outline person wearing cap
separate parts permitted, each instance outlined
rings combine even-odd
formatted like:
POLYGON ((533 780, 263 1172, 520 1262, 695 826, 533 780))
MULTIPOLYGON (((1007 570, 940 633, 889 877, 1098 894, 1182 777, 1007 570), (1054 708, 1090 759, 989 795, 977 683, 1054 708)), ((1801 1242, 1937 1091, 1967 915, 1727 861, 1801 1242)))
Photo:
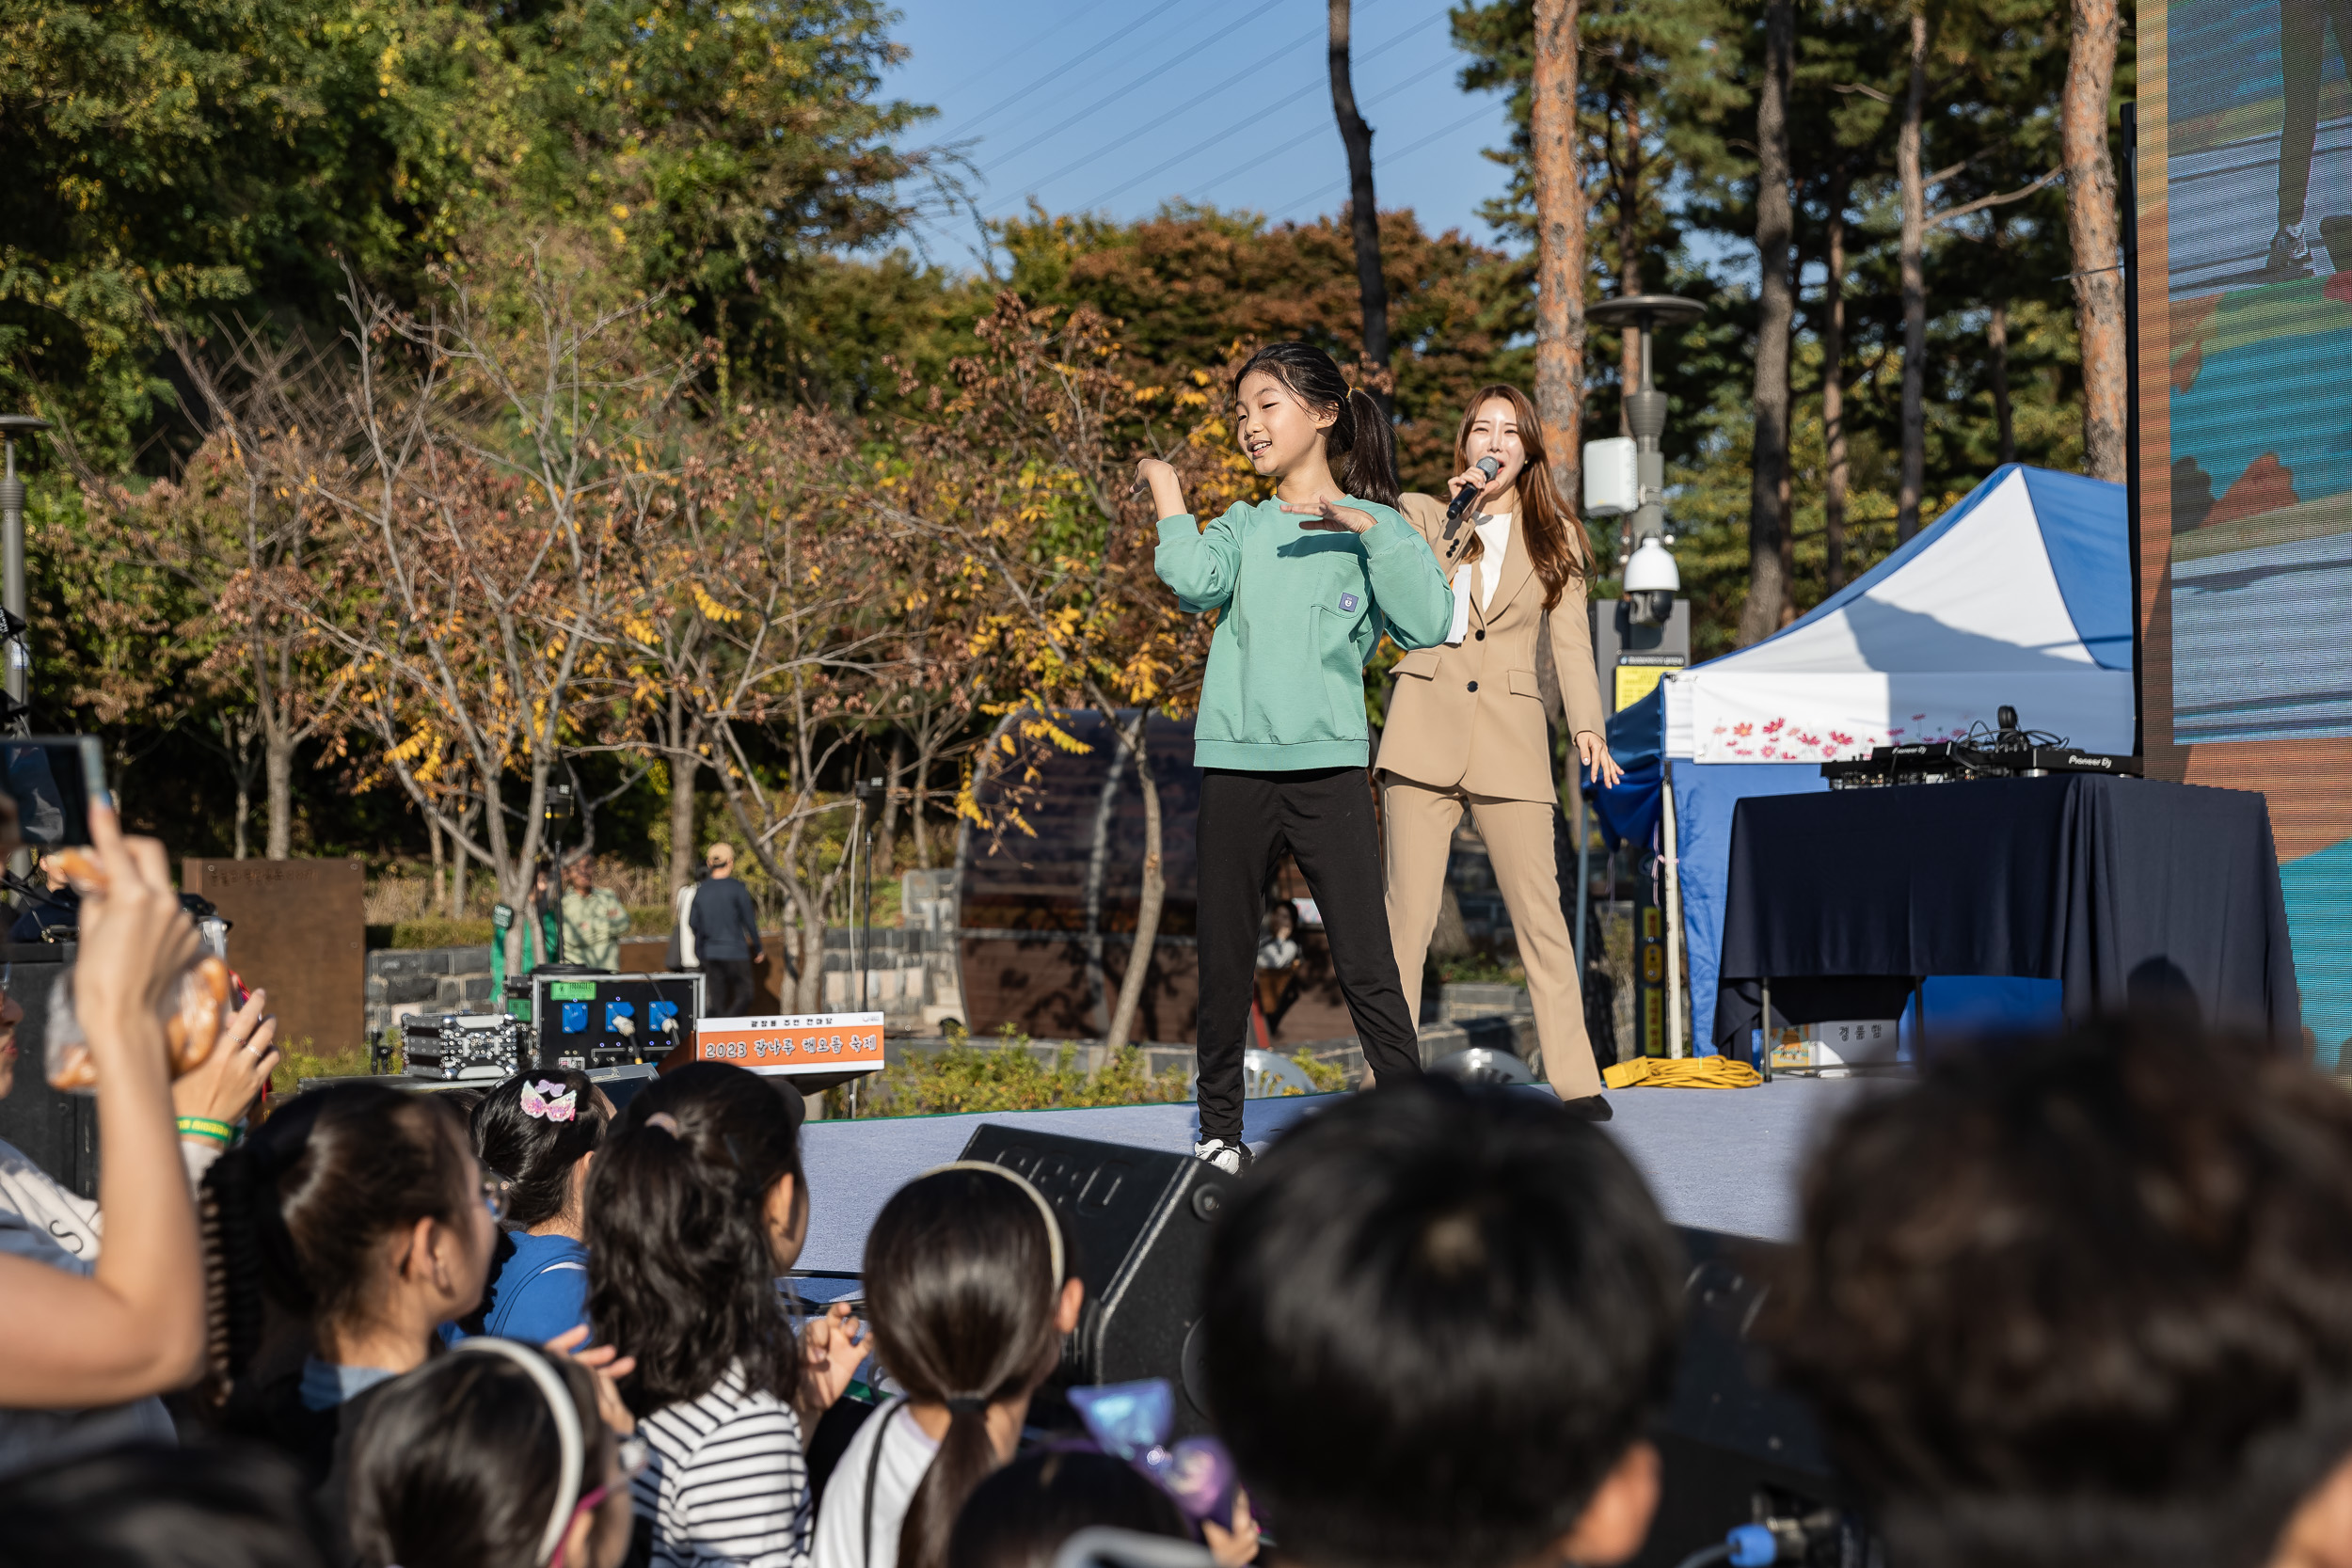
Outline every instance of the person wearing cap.
POLYGON ((745 1017, 753 1007, 755 963, 763 954, 755 907, 745 886, 733 876, 734 851, 724 841, 711 844, 706 854, 707 879, 692 899, 689 919, 696 957, 707 977, 705 1003, 707 1018, 745 1017))
POLYGON ((617 972, 619 938, 631 927, 631 916, 617 895, 609 889, 594 887, 590 860, 583 852, 571 858, 564 870, 565 890, 561 899, 562 948, 565 961, 601 970, 617 972))

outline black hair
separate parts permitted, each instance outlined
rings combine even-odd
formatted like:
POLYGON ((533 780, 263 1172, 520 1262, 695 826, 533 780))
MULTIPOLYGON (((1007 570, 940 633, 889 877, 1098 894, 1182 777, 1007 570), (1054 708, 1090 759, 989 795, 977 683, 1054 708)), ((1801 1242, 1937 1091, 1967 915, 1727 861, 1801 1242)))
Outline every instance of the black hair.
POLYGON ((1056 1319, 1062 1282, 1053 1264, 1058 1227, 1014 1178, 975 1169, 933 1171, 903 1186, 885 1203, 866 1239, 863 1275, 877 1354, 889 1374, 914 1397, 950 1404, 950 1422, 937 1454, 910 1501, 899 1535, 898 1568, 942 1568, 951 1525, 973 1487, 997 1465, 986 1423, 984 1404, 1027 1394, 1054 1370, 1062 1344, 1056 1319))
POLYGON ((1285 1558, 1356 1568, 1502 1568, 1531 1560, 1572 1529, 1599 1484, 1635 1444, 1669 1392, 1681 1293, 1682 1256, 1640 1177, 1608 1137, 1547 1099, 1425 1079, 1338 1104, 1285 1135, 1236 1192, 1212 1241, 1201 1325, 1208 1402, 1254 1503, 1278 1525, 1285 1558))
POLYGON ((327 1568, 334 1560, 309 1485, 291 1463, 275 1452, 253 1449, 135 1444, 11 1477, 0 1485, 0 1568, 327 1568))
POLYGON ((442 1099, 373 1083, 351 1083, 303 1092, 272 1115, 248 1140, 215 1160, 202 1182, 200 1215, 206 1254, 209 1370, 205 1393, 215 1402, 224 1399, 261 1344, 265 1294, 286 1312, 312 1327, 363 1316, 376 1280, 382 1239, 426 1218, 455 1226, 476 1196, 466 1189, 469 1148, 464 1119, 442 1099))
POLYGON ((596 1342, 627 1346, 638 1367, 621 1385, 625 1398, 639 1416, 704 1395, 738 1365, 748 1387, 790 1402, 800 1389, 799 1359, 789 1320, 774 1282, 781 1269, 770 1244, 764 1209, 767 1195, 784 1177, 793 1178, 796 1207, 807 1203, 798 1145, 802 1100, 794 1086, 725 1064, 697 1062, 677 1069, 636 1096, 608 1136, 591 1175, 585 1238, 589 1251, 587 1313, 596 1342))
POLYGON ((956 1517, 946 1544, 946 1568, 1050 1568, 1061 1545, 1079 1529, 1100 1526, 1186 1540, 1193 1539, 1189 1524, 1168 1496, 1127 1463, 1103 1453, 1074 1449, 1044 1449, 1021 1456, 979 1481, 956 1517))
POLYGON ((1242 380, 1253 372, 1268 374, 1295 394, 1311 411, 1334 414, 1334 422, 1324 431, 1325 450, 1334 476, 1350 497, 1394 508, 1401 498, 1394 429, 1371 395, 1349 387, 1337 362, 1324 350, 1303 342, 1284 341, 1265 345, 1257 350, 1235 375, 1233 385, 1236 399, 1242 380))
POLYGON ((517 1073, 496 1086, 472 1108, 470 1123, 474 1149, 485 1169, 513 1182, 504 1226, 511 1230, 525 1230, 559 1216, 566 1207, 574 1166, 599 1147, 609 1119, 598 1086, 582 1071, 568 1069, 532 1069, 517 1073), (544 1083, 556 1085, 550 1100, 566 1091, 574 1096, 573 1115, 558 1122, 526 1113, 522 1103, 525 1087, 544 1083))
POLYGON ((1894 1560, 1926 1568, 1993 1562, 2090 1568, 2248 1568, 2268 1560, 2297 1503, 2352 1452, 2352 1095, 2296 1062, 2206 1037, 2176 1020, 2108 1022, 2073 1036, 1948 1053, 1906 1093, 1867 1102, 1839 1123, 1804 1181, 1803 1229, 1764 1323, 1787 1380, 1814 1400, 1836 1455, 1876 1507, 1894 1560))
MULTIPOLYGON (((501 1354, 475 1352, 443 1355, 401 1377, 374 1396, 353 1441, 348 1496, 353 1544, 359 1563, 375 1568, 533 1568, 546 1560, 539 1548, 561 1492, 561 1441, 556 1413, 531 1374, 501 1354)), ((524 1346, 525 1354, 543 1358, 564 1382, 583 1443, 578 1498, 604 1484, 612 1438, 599 1414, 591 1375, 568 1358, 524 1346)))

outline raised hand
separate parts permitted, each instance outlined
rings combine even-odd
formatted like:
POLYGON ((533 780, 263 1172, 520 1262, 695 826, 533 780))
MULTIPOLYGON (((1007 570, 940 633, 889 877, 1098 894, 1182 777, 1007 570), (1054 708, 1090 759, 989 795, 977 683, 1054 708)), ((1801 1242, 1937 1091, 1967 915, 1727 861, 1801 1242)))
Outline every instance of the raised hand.
POLYGON ((251 991, 242 1008, 226 1020, 212 1052, 201 1065, 172 1084, 176 1115, 233 1122, 244 1117, 266 1085, 280 1056, 274 1043, 278 1021, 262 1013, 268 1000, 265 990, 251 991))
POLYGON ((1180 479, 1172 466, 1164 460, 1154 457, 1146 457, 1138 461, 1136 470, 1138 486, 1149 487, 1158 515, 1163 518, 1184 515, 1185 509, 1180 479))
POLYGON ((820 1410, 828 1408, 841 1397, 870 1348, 856 1332, 859 1325, 847 1302, 835 1302, 823 1315, 807 1320, 803 1331, 803 1347, 810 1392, 820 1410))
POLYGON ((609 1429, 618 1435, 628 1435, 635 1432, 636 1419, 621 1397, 617 1383, 636 1369, 635 1357, 620 1355, 615 1346, 604 1345, 581 1350, 591 1331, 584 1323, 543 1343, 541 1348, 549 1354, 563 1355, 588 1370, 595 1380, 599 1412, 609 1429))

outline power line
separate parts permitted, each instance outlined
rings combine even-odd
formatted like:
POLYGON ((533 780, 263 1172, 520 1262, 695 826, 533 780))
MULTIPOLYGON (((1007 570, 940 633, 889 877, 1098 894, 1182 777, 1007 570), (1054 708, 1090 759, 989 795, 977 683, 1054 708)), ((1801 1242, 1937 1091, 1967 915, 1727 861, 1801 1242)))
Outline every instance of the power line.
POLYGON ((1026 98, 1051 82, 1181 4, 1185 0, 1164 0, 1161 5, 998 102, 965 122, 961 134, 968 134, 972 128, 1000 110, 1026 98))
MULTIPOLYGON (((1213 146, 1237 135, 1275 114, 1294 106, 1294 100, 1281 99, 1248 118, 1229 126, 1073 210, 1091 211, 1213 146)), ((1312 137, 1325 128, 1320 126, 1275 149, 1261 153, 1209 183, 1213 186, 1253 166, 1260 159, 1283 152, 1312 137)), ((1367 62, 1446 18, 1441 14, 1430 17, 1360 57, 1367 62)), ((1450 59, 1441 61, 1364 103, 1367 108, 1442 70, 1449 69, 1454 64, 1450 59)))
MULTIPOLYGON (((961 93, 979 85, 1009 62, 1035 51, 1038 40, 1033 38, 1025 40, 980 69, 968 73, 964 80, 941 96, 941 103, 951 101, 961 93)), ((1103 6, 1107 0, 1087 0, 1078 8, 1055 25, 1065 28, 1103 6)))
MULTIPOLYGON (((1170 111, 1106 145, 1087 153, 1041 179, 1027 182, 1026 189, 1032 192, 1095 162, 1133 141, 1187 113, 1239 82, 1276 64, 1287 54, 1325 33, 1325 24, 1319 24, 1170 111)), ((1018 198, 1007 205, 1018 205, 1018 198)))
MULTIPOLYGON (((1258 166, 1266 160, 1291 150, 1312 138, 1327 134, 1337 135, 1336 123, 1319 122, 1305 133, 1279 146, 1258 153, 1207 182, 1195 185, 1188 194, 1197 198, 1258 166)), ((1433 75, 1454 67, 1452 60, 1441 60, 1363 103, 1361 107, 1369 108, 1395 96, 1433 75)))
MULTIPOLYGON (((1483 104, 1471 113, 1404 148, 1386 155, 1384 166, 1391 166, 1493 112, 1494 104, 1483 104)), ((1348 187, 1352 180, 1343 179, 1284 204, 1279 211, 1286 214, 1305 203, 1318 201, 1327 196, 1348 187)))
POLYGON ((994 170, 1109 104, 1130 97, 1146 85, 1279 7, 1282 0, 1273 0, 1235 19, 1221 30, 1199 41, 1181 54, 1167 60, 1138 79, 1119 87, 993 161, 983 174, 994 170))

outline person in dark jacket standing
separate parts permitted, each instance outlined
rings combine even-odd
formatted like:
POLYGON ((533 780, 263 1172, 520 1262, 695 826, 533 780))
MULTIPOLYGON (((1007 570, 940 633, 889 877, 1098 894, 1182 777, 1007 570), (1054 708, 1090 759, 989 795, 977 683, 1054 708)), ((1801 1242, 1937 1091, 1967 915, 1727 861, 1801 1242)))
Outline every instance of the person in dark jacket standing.
POLYGON ((708 877, 692 900, 689 920, 700 965, 707 976, 705 1000, 708 1018, 745 1017, 752 1007, 754 992, 753 962, 762 956, 756 911, 748 891, 733 876, 733 850, 727 843, 712 843, 705 857, 708 877))

